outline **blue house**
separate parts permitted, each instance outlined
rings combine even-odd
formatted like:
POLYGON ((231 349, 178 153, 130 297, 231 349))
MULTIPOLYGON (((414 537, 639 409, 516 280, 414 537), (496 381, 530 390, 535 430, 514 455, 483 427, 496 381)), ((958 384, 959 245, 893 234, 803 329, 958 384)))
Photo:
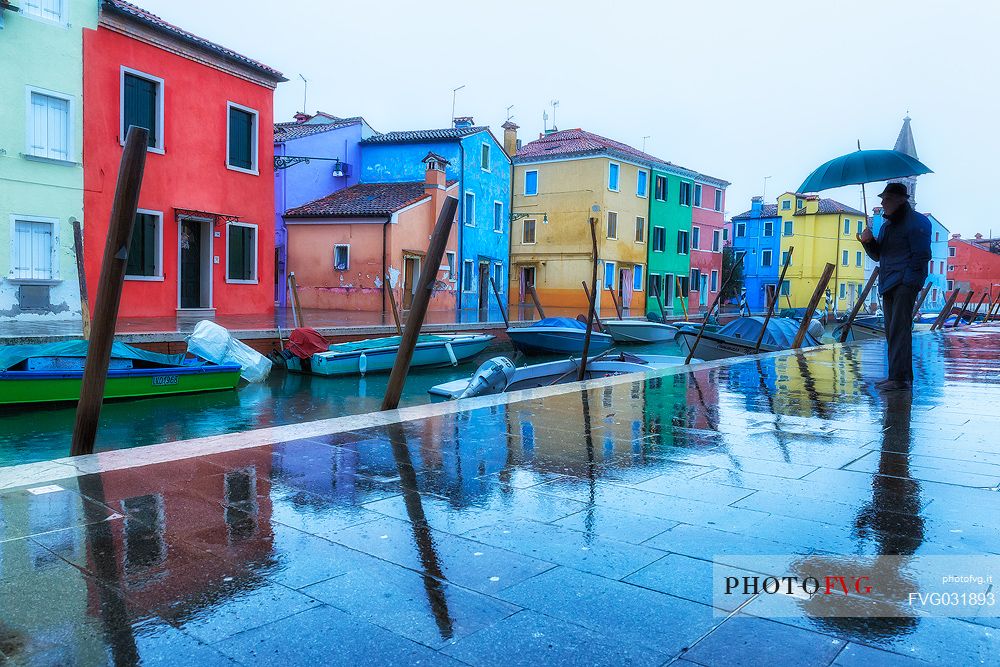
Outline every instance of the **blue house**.
POLYGON ((744 273, 744 285, 747 295, 748 306, 753 311, 766 310, 772 290, 776 290, 781 266, 780 239, 781 219, 777 210, 777 204, 764 206, 762 197, 754 196, 750 210, 731 218, 731 232, 732 244, 735 250, 746 252, 743 265, 744 273))
POLYGON ((275 301, 280 306, 286 306, 288 295, 286 287, 287 257, 287 235, 284 218, 287 211, 358 183, 360 175, 361 151, 358 143, 376 133, 362 117, 341 118, 322 112, 313 115, 298 113, 292 122, 275 123, 274 127, 275 191, 275 278, 276 288, 275 301))
POLYGON ((507 302, 509 251, 511 161, 487 126, 475 126, 471 117, 455 118, 453 128, 391 132, 369 136, 361 140, 361 182, 418 181, 424 179, 422 159, 430 152, 444 157, 449 163, 446 169, 447 179, 457 179, 460 198, 457 223, 458 260, 461 297, 458 301, 461 319, 477 320, 490 311, 499 312, 489 279, 492 275, 503 302, 507 302))

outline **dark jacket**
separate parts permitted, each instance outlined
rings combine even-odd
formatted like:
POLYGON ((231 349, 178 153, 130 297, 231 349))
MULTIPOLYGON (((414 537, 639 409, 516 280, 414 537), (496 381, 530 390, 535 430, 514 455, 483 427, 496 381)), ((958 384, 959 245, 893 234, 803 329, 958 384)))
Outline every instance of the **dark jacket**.
POLYGON ((898 285, 905 285, 919 290, 923 287, 928 275, 928 264, 931 259, 931 224, 927 217, 913 210, 910 205, 906 204, 891 217, 887 217, 876 239, 863 245, 867 255, 879 263, 879 295, 884 294, 898 285))

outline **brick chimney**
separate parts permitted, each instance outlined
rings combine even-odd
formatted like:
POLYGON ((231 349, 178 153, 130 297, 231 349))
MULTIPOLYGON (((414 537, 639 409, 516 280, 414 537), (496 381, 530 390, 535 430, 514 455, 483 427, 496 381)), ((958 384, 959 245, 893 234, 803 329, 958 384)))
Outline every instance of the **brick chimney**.
POLYGON ((759 217, 760 217, 762 211, 763 201, 763 196, 754 196, 751 200, 751 213, 759 217))
POLYGON ((293 117, 296 123, 300 124, 304 123, 312 118, 312 116, 304 112, 296 112, 293 117))
POLYGON ((952 239, 959 239, 961 238, 961 234, 959 233, 953 233, 951 236, 952 239))
POLYGON ((504 150, 508 157, 513 158, 517 151, 518 146, 517 133, 519 126, 509 120, 501 126, 504 130, 503 143, 504 150))
POLYGON ((461 128, 472 127, 474 124, 474 118, 470 116, 466 117, 457 117, 453 119, 453 125, 455 129, 461 128))
POLYGON ((976 233, 975 235, 975 239, 978 241, 983 239, 983 235, 980 233, 976 233))

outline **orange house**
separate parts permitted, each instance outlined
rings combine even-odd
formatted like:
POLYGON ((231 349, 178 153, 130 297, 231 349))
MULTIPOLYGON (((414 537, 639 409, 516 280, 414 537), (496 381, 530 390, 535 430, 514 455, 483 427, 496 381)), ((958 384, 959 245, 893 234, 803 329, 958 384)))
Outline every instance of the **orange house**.
MULTIPOLYGON (((429 152, 422 161, 426 166, 424 182, 361 183, 287 211, 284 216, 287 231, 288 269, 295 273, 301 305, 308 308, 388 313, 389 305, 384 284, 387 279, 399 307, 404 310, 410 308, 433 228, 447 196, 457 196, 457 181, 446 181, 445 170, 448 160, 429 152)), ((446 311, 455 310, 457 290, 456 232, 453 224, 443 261, 439 268, 429 310, 446 311)))

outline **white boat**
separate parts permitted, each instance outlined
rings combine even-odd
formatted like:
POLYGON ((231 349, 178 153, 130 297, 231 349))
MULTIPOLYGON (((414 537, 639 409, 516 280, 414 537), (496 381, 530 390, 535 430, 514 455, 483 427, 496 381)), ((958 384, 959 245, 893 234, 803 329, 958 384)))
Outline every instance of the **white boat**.
MULTIPOLYGON (((705 331, 696 349, 696 354, 699 358, 707 360, 716 360, 739 356, 756 354, 756 342, 763 325, 764 317, 740 317, 713 331, 705 331)), ((759 352, 771 352, 790 348, 800 325, 798 320, 787 318, 774 318, 769 321, 759 352)), ((684 327, 677 333, 676 340, 684 353, 689 353, 700 330, 696 327, 684 327)), ((807 347, 819 345, 819 341, 807 331, 802 346, 807 347)))
MULTIPOLYGON (((332 345, 325 351, 313 353, 306 361, 294 355, 287 359, 288 371, 324 376, 365 375, 369 373, 390 371, 395 361, 399 348, 401 337, 395 336, 332 345)), ((457 334, 453 335, 422 335, 418 337, 410 367, 457 365, 474 357, 485 349, 495 336, 482 334, 457 334)))
MULTIPOLYGON (((586 325, 577 320, 565 317, 553 317, 543 319, 525 327, 508 328, 506 332, 515 348, 528 355, 541 354, 559 354, 582 355, 586 332, 586 325)), ((610 335, 598 332, 595 327, 591 334, 588 352, 601 353, 611 348, 613 340, 610 335)))
MULTIPOLYGON (((512 361, 505 357, 494 357, 483 364, 470 379, 461 379, 433 386, 428 392, 435 401, 488 395, 578 381, 579 359, 570 359, 516 367, 512 361)), ((661 355, 633 355, 621 352, 597 355, 588 360, 584 379, 602 378, 632 373, 640 373, 684 364, 685 357, 661 355)))
POLYGON ((615 342, 622 343, 647 343, 666 342, 674 340, 678 330, 677 326, 648 320, 636 319, 614 319, 601 321, 602 328, 611 335, 615 342))

